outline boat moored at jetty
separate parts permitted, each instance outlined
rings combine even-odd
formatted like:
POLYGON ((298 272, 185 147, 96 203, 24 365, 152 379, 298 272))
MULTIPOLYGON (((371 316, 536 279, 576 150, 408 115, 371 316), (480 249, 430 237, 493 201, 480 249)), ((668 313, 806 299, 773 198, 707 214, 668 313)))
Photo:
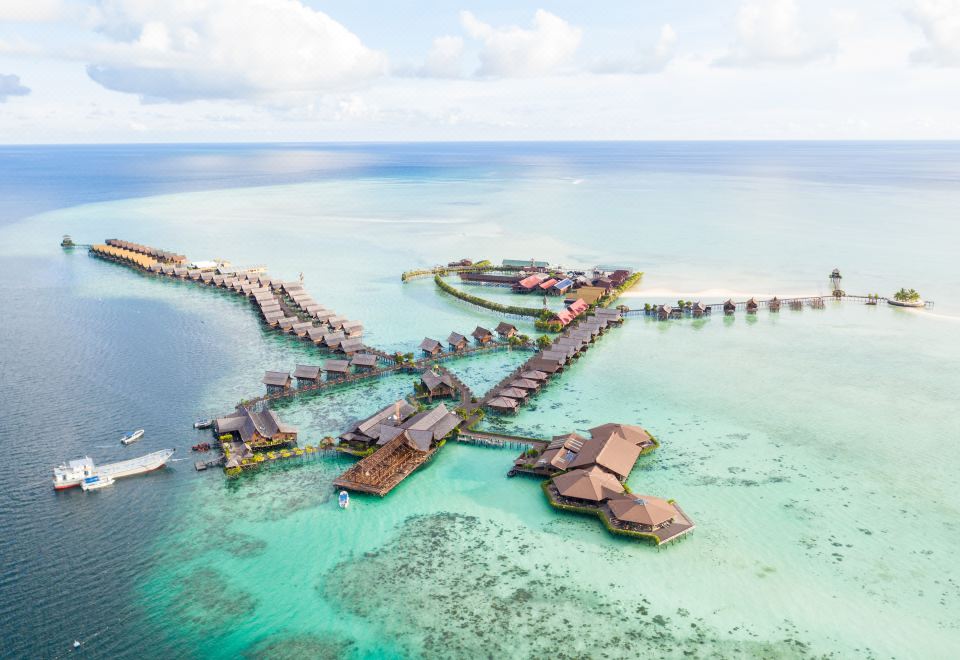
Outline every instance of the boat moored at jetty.
MULTIPOLYGON (((143 473, 158 469, 164 466, 176 449, 164 449, 136 458, 97 466, 90 457, 68 461, 54 469, 53 485, 56 490, 61 490, 83 485, 91 477, 99 478, 88 483, 95 484, 103 481, 111 482, 92 487, 96 488, 108 485, 115 479, 143 473)), ((90 486, 84 486, 83 490, 89 490, 90 486)))
POLYGON ((350 499, 348 492, 344 490, 341 490, 338 497, 338 503, 340 508, 348 508, 350 499))
POLYGON ((209 428, 213 426, 214 420, 212 419, 207 419, 201 420, 196 421, 193 425, 195 429, 205 429, 209 428))
POLYGON ((144 429, 138 429, 132 433, 121 438, 121 443, 124 445, 128 445, 133 443, 137 441, 144 435, 145 431, 144 429))

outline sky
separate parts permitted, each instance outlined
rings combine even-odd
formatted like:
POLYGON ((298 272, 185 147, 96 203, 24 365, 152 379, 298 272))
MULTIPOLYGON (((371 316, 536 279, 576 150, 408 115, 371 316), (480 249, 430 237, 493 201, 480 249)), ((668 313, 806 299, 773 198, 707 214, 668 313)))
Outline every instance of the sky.
POLYGON ((607 0, 600 2, 447 1, 313 0, 0 0, 0 143, 501 140, 960 139, 960 0, 607 0))

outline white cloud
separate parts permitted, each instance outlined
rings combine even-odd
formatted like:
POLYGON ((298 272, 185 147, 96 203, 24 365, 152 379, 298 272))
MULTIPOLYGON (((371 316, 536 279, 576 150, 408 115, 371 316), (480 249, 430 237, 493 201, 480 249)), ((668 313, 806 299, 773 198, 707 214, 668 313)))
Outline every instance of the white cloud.
POLYGON ((60 0, 1 0, 0 5, 0 22, 45 22, 59 20, 65 13, 66 8, 60 0))
POLYGON ((19 76, 11 74, 0 74, 0 103, 5 102, 9 96, 23 96, 29 94, 31 89, 21 84, 19 76))
POLYGON ((479 55, 481 63, 476 75, 487 77, 528 77, 551 74, 560 71, 571 59, 581 42, 582 31, 555 15, 541 9, 534 14, 532 30, 513 26, 496 28, 479 20, 469 11, 460 12, 461 24, 471 38, 482 42, 482 48, 479 55))
MULTIPOLYGON (((795 0, 745 0, 739 9, 737 19, 737 38, 727 53, 715 62, 720 65, 745 66, 777 64, 804 63, 829 57, 836 53, 838 46, 838 39, 833 25, 828 24, 812 25, 801 17, 795 0)), ((848 16, 831 15, 830 19, 850 20, 848 16)))
POLYGON ((667 24, 661 27, 659 38, 652 48, 639 49, 635 55, 623 57, 602 58, 594 62, 590 68, 595 73, 633 73, 642 74, 662 71, 673 58, 677 35, 671 25, 667 24))
POLYGON ((330 17, 303 5, 299 0, 182 0, 174 2, 152 2, 148 0, 104 0, 100 6, 98 29, 108 40, 92 53, 87 74, 108 89, 138 94, 144 99, 178 101, 221 98, 268 98, 343 89, 385 74, 386 56, 365 46, 358 37, 330 17))
POLYGON ((430 77, 453 78, 459 77, 461 73, 464 45, 464 40, 457 36, 443 36, 435 38, 422 68, 422 75, 430 77))
POLYGON ((915 0, 914 5, 905 13, 909 20, 919 26, 927 40, 927 47, 911 52, 911 60, 917 63, 928 63, 947 67, 960 66, 960 0, 915 0))

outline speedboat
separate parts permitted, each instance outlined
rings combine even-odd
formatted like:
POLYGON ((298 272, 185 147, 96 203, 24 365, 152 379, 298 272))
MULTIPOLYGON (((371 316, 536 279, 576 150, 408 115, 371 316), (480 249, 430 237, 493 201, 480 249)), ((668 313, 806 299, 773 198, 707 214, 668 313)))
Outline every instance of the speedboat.
POLYGON ((144 429, 139 429, 128 435, 122 437, 120 442, 124 445, 128 445, 133 443, 139 440, 145 433, 144 429))
POLYGON ((114 479, 108 475, 94 475, 85 478, 81 483, 81 487, 83 491, 94 490, 112 485, 116 482, 114 479))
POLYGON ((200 420, 196 421, 193 425, 195 429, 204 429, 209 428, 213 426, 213 420, 208 419, 206 420, 200 420))
POLYGON ((344 509, 349 506, 349 495, 347 491, 341 489, 338 499, 339 507, 344 509))

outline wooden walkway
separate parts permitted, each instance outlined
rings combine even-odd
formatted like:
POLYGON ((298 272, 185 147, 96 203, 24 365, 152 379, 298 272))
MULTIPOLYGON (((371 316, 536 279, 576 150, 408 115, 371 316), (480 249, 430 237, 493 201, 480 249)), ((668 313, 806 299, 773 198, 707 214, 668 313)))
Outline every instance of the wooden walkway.
MULTIPOLYGON (((340 386, 360 382, 387 375, 404 372, 413 373, 421 371, 426 367, 448 360, 466 357, 473 355, 504 350, 512 348, 506 343, 491 343, 484 345, 476 346, 460 351, 452 351, 433 356, 421 358, 410 363, 394 363, 387 366, 379 366, 365 372, 360 372, 306 386, 294 388, 245 400, 242 405, 248 408, 261 405, 268 402, 289 399, 304 394, 331 389, 340 386)), ((455 381, 466 387, 459 378, 454 376, 455 381)), ((470 397, 474 396, 470 391, 470 397)))
POLYGON ((549 441, 520 436, 516 436, 487 431, 462 430, 454 440, 468 444, 516 449, 523 449, 533 447, 544 449, 549 445, 549 441))
MULTIPOLYGON (((792 309, 821 306, 829 301, 848 301, 857 302, 869 305, 874 304, 885 304, 891 300, 886 297, 873 297, 865 295, 849 295, 835 296, 831 294, 822 295, 781 298, 776 298, 781 308, 792 309)), ((640 309, 628 309, 623 312, 624 317, 657 316, 657 305, 650 310, 640 309)), ((704 304, 708 314, 712 315, 718 313, 723 314, 726 302, 704 304)), ((758 309, 766 309, 771 307, 771 299, 753 301, 757 304, 758 309)), ((745 311, 749 301, 734 301, 736 311, 745 311)), ((693 315, 692 309, 687 308, 680 310, 675 307, 674 312, 688 317, 693 315)), ((931 309, 934 305, 934 301, 924 301, 924 306, 931 309)))

